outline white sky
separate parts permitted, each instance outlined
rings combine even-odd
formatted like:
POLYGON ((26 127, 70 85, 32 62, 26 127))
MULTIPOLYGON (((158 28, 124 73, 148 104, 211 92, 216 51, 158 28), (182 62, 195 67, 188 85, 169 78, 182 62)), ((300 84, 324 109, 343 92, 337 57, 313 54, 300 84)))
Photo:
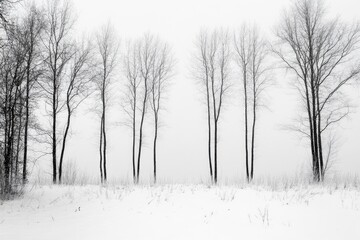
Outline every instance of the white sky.
MULTIPOLYGON (((161 130, 158 146, 158 175, 160 180, 187 181, 207 179, 208 175, 206 110, 200 101, 201 96, 190 71, 193 61, 191 57, 194 50, 194 43, 197 35, 202 27, 212 28, 222 26, 231 30, 238 27, 244 22, 256 22, 267 36, 271 38, 274 29, 280 18, 282 11, 292 2, 288 0, 220 0, 191 0, 174 1, 164 0, 136 0, 128 1, 106 0, 73 0, 78 19, 77 26, 77 33, 85 32, 90 34, 109 21, 113 24, 124 46, 128 39, 140 36, 146 32, 156 34, 172 46, 177 60, 176 72, 166 105, 167 111, 161 115, 165 125, 161 130)), ((258 126, 257 143, 257 156, 255 166, 255 176, 283 176, 308 171, 310 164, 309 152, 305 143, 295 133, 282 130, 282 126, 291 123, 296 116, 298 105, 296 93, 290 86, 292 76, 281 71, 273 73, 276 85, 268 89, 267 100, 270 110, 262 109, 258 126)), ((244 163, 242 104, 239 83, 233 90, 234 95, 227 100, 220 125, 219 162, 219 179, 231 180, 243 177, 245 172, 244 163)), ((88 111, 89 106, 84 103, 72 125, 72 136, 68 144, 68 150, 65 161, 75 161, 80 169, 95 177, 99 177, 98 135, 99 121, 95 114, 88 111)), ((122 114, 119 99, 114 99, 108 131, 109 136, 108 167, 109 179, 131 178, 131 134, 128 128, 116 124, 122 114)), ((360 136, 360 113, 355 113, 349 120, 345 120, 339 130, 342 144, 337 155, 338 160, 334 169, 341 173, 360 173, 360 152, 358 136, 360 136)), ((327 2, 331 14, 336 14, 348 20, 356 20, 360 3, 356 0, 333 0, 327 2)), ((152 175, 151 132, 147 132, 146 136, 141 178, 146 180, 152 175)), ((50 172, 50 157, 39 161, 40 166, 50 172)), ((359 102, 359 90, 355 89, 353 95, 354 103, 359 102)), ((149 114, 147 129, 152 130, 149 114)), ((123 77, 119 74, 115 81, 124 81, 123 77)))

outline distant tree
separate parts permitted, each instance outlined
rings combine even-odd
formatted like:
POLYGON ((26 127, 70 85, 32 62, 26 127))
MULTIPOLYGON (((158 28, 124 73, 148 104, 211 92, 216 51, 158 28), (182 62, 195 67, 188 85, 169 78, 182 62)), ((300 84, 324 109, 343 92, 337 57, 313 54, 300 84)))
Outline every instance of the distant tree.
POLYGON ((163 99, 168 85, 168 81, 171 75, 174 61, 168 46, 157 38, 150 34, 146 34, 141 38, 135 41, 129 43, 124 62, 124 73, 127 79, 125 96, 126 96, 123 106, 129 118, 129 124, 132 130, 132 154, 133 176, 134 182, 138 184, 140 175, 141 163, 141 156, 143 144, 143 135, 145 119, 149 105, 152 111, 154 118, 153 158, 153 166, 154 182, 156 182, 157 143, 160 118, 160 112, 163 107, 163 99), (138 134, 138 144, 136 144, 136 137, 138 134), (136 154, 136 145, 138 149, 136 154))
POLYGON ((99 58, 98 69, 98 73, 95 79, 96 90, 100 98, 101 105, 100 116, 100 141, 99 145, 100 161, 100 174, 102 183, 106 182, 107 178, 107 168, 106 170, 107 157, 106 153, 107 149, 106 121, 107 106, 109 99, 109 92, 111 85, 112 81, 112 77, 117 63, 119 44, 116 38, 115 33, 112 27, 108 24, 98 33, 96 37, 97 43, 97 50, 99 58))
MULTIPOLYGON (((349 112, 349 106, 345 100, 345 96, 341 94, 344 87, 359 77, 360 70, 358 52, 360 36, 360 31, 359 24, 350 25, 342 22, 339 18, 331 18, 326 15, 326 9, 321 0, 302 0, 294 3, 290 10, 286 12, 277 30, 276 34, 279 40, 279 45, 274 47, 274 51, 277 55, 296 76, 297 81, 296 84, 305 106, 306 112, 306 117, 300 123, 300 127, 294 127, 295 130, 300 132, 310 139, 312 162, 312 173, 315 181, 323 181, 327 164, 323 162, 330 157, 324 157, 323 137, 329 129, 347 116, 349 112)), ((331 145, 327 148, 331 149, 331 145)))
POLYGON ((72 117, 76 110, 83 101, 89 97, 92 92, 91 84, 93 80, 92 78, 94 74, 92 74, 91 52, 90 48, 91 48, 90 44, 84 42, 84 41, 75 45, 74 54, 69 64, 69 70, 66 94, 66 102, 67 116, 66 125, 64 133, 62 140, 62 145, 60 158, 59 165, 59 182, 62 183, 62 172, 63 160, 65 152, 67 138, 70 127, 72 117))
POLYGON ((31 110, 31 106, 34 101, 34 91, 37 85, 39 78, 42 74, 41 55, 41 39, 43 36, 45 25, 44 16, 39 8, 35 5, 30 5, 27 10, 26 14, 23 20, 22 33, 22 42, 23 42, 26 54, 26 74, 25 94, 24 98, 25 104, 24 135, 23 164, 23 183, 27 183, 27 174, 28 152, 28 143, 29 129, 31 110))
POLYGON ((226 97, 230 86, 230 79, 229 75, 231 71, 230 66, 231 55, 228 32, 221 29, 210 32, 203 31, 198 37, 196 58, 198 61, 196 70, 197 74, 201 81, 206 96, 208 123, 208 155, 210 170, 210 175, 213 182, 217 184, 218 174, 217 170, 218 160, 218 126, 225 97, 226 97), (211 149, 212 139, 211 139, 213 135, 213 141, 214 149, 213 153, 211 149), (214 167, 214 173, 212 169, 212 153, 213 155, 214 167))
POLYGON ((125 93, 125 98, 123 102, 122 101, 123 108, 129 118, 129 125, 132 131, 132 168, 133 180, 135 184, 136 182, 136 140, 137 120, 137 116, 139 100, 140 90, 141 92, 140 86, 141 82, 139 69, 138 54, 137 50, 138 50, 137 42, 130 42, 127 47, 127 50, 124 59, 124 65, 123 70, 127 80, 126 84, 125 93))
POLYGON ((266 56, 268 52, 266 48, 266 42, 260 35, 256 26, 249 26, 243 25, 241 29, 234 36, 234 44, 236 61, 241 71, 244 97, 244 114, 245 122, 244 120, 245 136, 245 163, 247 180, 250 181, 253 179, 254 173, 255 145, 256 122, 257 118, 258 109, 262 102, 262 94, 264 90, 269 83, 269 78, 267 72, 268 69, 265 65, 266 56), (253 112, 252 113, 250 156, 251 160, 249 165, 249 144, 248 131, 249 111, 253 112), (249 106, 252 106, 251 110, 249 110, 249 106))
POLYGON ((150 88, 150 105, 153 113, 154 121, 154 127, 153 150, 153 171, 154 181, 156 184, 157 168, 157 146, 158 134, 160 123, 160 113, 163 108, 164 102, 164 97, 168 88, 170 78, 172 74, 173 70, 174 61, 169 48, 168 45, 163 43, 156 39, 156 50, 156 54, 154 64, 151 75, 150 88))
POLYGON ((61 99, 63 91, 64 80, 66 69, 74 53, 73 48, 73 44, 71 38, 71 32, 74 22, 72 17, 70 3, 58 0, 52 0, 48 2, 45 21, 47 25, 43 39, 45 51, 44 61, 45 73, 44 81, 40 83, 46 98, 46 105, 51 109, 48 109, 48 114, 51 119, 51 129, 48 134, 50 138, 51 151, 52 155, 52 171, 53 183, 56 183, 57 179, 57 156, 58 134, 58 115, 64 107, 64 101, 61 99))
POLYGON ((139 41, 137 45, 138 46, 137 50, 139 69, 139 73, 142 85, 142 90, 140 106, 140 114, 139 137, 138 147, 137 162, 137 172, 136 181, 138 184, 140 174, 141 156, 143 144, 143 131, 145 116, 147 111, 151 77, 152 70, 155 62, 156 52, 156 43, 152 35, 147 34, 141 39, 139 41))

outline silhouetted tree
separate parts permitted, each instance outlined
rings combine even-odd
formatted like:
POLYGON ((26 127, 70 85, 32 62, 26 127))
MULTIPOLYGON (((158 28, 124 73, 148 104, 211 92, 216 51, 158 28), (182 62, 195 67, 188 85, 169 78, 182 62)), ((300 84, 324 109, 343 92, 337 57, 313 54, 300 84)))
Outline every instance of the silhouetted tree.
POLYGON ((255 145, 256 122, 258 109, 261 104, 262 96, 263 91, 269 83, 269 79, 266 73, 268 69, 265 65, 265 59, 268 52, 266 48, 265 40, 261 37, 256 27, 257 26, 248 27, 250 26, 243 25, 239 32, 235 33, 234 38, 234 42, 236 61, 241 71, 244 99, 244 114, 245 122, 244 120, 245 136, 245 163, 247 180, 250 181, 253 179, 254 173, 255 145), (249 165, 249 146, 248 131, 249 111, 248 106, 252 106, 250 111, 252 112, 250 156, 251 160, 249 165))
POLYGON ((45 35, 43 40, 45 51, 44 61, 45 65, 45 78, 41 85, 46 97, 46 104, 50 109, 48 113, 51 119, 51 129, 48 134, 50 138, 51 151, 52 155, 52 172, 53 182, 56 183, 57 179, 57 167, 58 121, 58 115, 64 107, 64 102, 61 98, 63 90, 63 85, 66 68, 73 55, 73 46, 70 34, 74 22, 72 17, 71 10, 69 3, 58 0, 52 0, 48 2, 46 17, 46 22, 47 26, 45 31, 45 35))
POLYGON ((23 164, 23 183, 26 183, 27 179, 28 146, 28 140, 30 119, 31 109, 31 105, 33 101, 33 92, 40 77, 42 73, 41 56, 41 38, 45 28, 44 16, 39 8, 35 5, 30 5, 25 16, 23 20, 22 33, 22 41, 25 46, 26 56, 26 78, 25 95, 24 99, 25 103, 24 135, 23 164))
POLYGON ((126 84, 125 93, 125 98, 122 102, 123 109, 129 118, 129 125, 132 131, 132 168, 133 180, 136 184, 136 140, 137 120, 138 106, 139 102, 140 86, 141 82, 139 70, 138 52, 137 51, 138 49, 137 42, 129 42, 126 53, 124 59, 124 65, 123 70, 127 80, 126 84))
POLYGON ((154 121, 154 127, 153 150, 153 169, 154 183, 156 183, 157 169, 157 144, 158 134, 160 122, 160 113, 163 108, 164 97, 167 89, 169 85, 169 81, 173 70, 174 61, 169 48, 168 45, 163 43, 156 39, 155 50, 156 53, 154 61, 154 65, 151 72, 150 91, 150 105, 153 113, 154 121))
POLYGON ((76 44, 74 51, 74 54, 69 64, 69 78, 67 83, 66 98, 66 102, 67 116, 66 125, 62 141, 62 145, 60 158, 59 165, 59 181, 61 184, 62 178, 62 172, 63 160, 66 146, 66 142, 68 134, 70 127, 72 117, 76 110, 79 106, 92 92, 90 83, 92 82, 94 74, 91 73, 92 68, 91 59, 92 61, 90 48, 91 46, 83 41, 84 42, 76 44))
POLYGON ((107 104, 109 100, 109 96, 108 96, 112 81, 112 77, 117 61, 119 45, 116 38, 115 33, 112 27, 108 24, 98 33, 96 37, 97 41, 97 48, 99 59, 98 68, 98 75, 95 79, 96 86, 96 90, 99 95, 101 103, 101 107, 100 114, 101 115, 99 151, 100 155, 100 169, 101 183, 106 182, 107 178, 107 171, 106 166, 107 156, 106 152, 107 148, 106 123, 107 104))
POLYGON ((3 137, 1 144, 0 173, 0 190, 4 193, 11 193, 13 186, 17 181, 17 175, 18 159, 18 148, 17 143, 19 142, 22 135, 20 134, 22 125, 21 121, 23 117, 21 113, 23 100, 23 90, 22 86, 24 82, 25 70, 25 55, 24 46, 19 37, 21 32, 18 24, 13 24, 6 27, 6 35, 7 37, 5 43, 0 49, 0 98, 1 107, 0 118, 1 116, 0 125, 1 134, 3 137))
POLYGON ((208 148, 210 173, 213 182, 217 183, 218 145, 218 125, 224 100, 230 86, 230 80, 229 73, 231 72, 230 65, 230 48, 228 32, 223 30, 214 30, 216 31, 208 32, 204 31, 199 35, 198 39, 196 59, 198 60, 197 71, 198 77, 202 80, 202 85, 206 94, 208 125, 208 148), (213 136, 214 150, 212 154, 211 147, 212 142, 211 140, 212 134, 213 136), (214 169, 214 174, 212 170, 212 155, 213 153, 214 169))
POLYGON ((140 114, 139 137, 138 149, 137 162, 137 175, 136 180, 138 184, 139 181, 141 160, 141 156, 143 144, 143 129, 145 117, 147 110, 148 100, 150 88, 151 75, 153 67, 155 62, 156 52, 156 42, 153 36, 147 34, 141 39, 139 41, 137 45, 137 50, 139 69, 139 75, 141 80, 142 86, 142 90, 140 108, 140 114))
POLYGON ((360 36, 360 29, 358 24, 351 25, 344 23, 338 18, 330 18, 326 14, 326 9, 321 0, 302 0, 294 3, 291 9, 285 13, 276 33, 279 40, 279 46, 274 48, 275 53, 296 76, 298 89, 305 105, 306 113, 306 120, 301 122, 299 127, 294 127, 298 131, 306 135, 310 140, 312 160, 312 171, 314 180, 319 181, 323 180, 325 175, 323 136, 330 127, 339 122, 349 114, 349 105, 343 100, 345 96, 341 95, 341 90, 353 80, 358 78, 360 71, 358 51, 360 36))

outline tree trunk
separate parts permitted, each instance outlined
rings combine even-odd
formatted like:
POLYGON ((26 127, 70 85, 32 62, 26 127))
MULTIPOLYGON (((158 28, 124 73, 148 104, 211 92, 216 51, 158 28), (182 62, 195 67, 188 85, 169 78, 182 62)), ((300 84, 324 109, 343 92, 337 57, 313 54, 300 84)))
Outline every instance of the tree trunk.
MULTIPOLYGON (((158 128, 158 119, 157 115, 155 115, 155 130, 153 142, 153 162, 154 166, 153 170, 154 178, 154 183, 156 183, 157 177, 157 169, 156 165, 157 159, 157 144, 158 128)), ((154 113, 156 114, 158 113, 154 113)))
POLYGON ((59 166, 59 182, 61 185, 62 181, 62 170, 64 154, 66 146, 66 142, 70 125, 71 117, 71 111, 69 103, 69 97, 67 100, 67 120, 66 127, 63 138, 62 145, 61 153, 60 157, 59 166))
POLYGON ((53 113, 52 132, 52 156, 53 178, 53 182, 55 185, 57 178, 57 166, 56 162, 57 140, 56 132, 57 114, 57 109, 56 104, 57 106, 56 100, 57 102, 56 96, 57 92, 56 83, 56 73, 54 73, 53 85, 52 108, 53 113))
POLYGON ((24 143, 23 162, 23 176, 22 181, 24 185, 27 181, 27 160, 28 140, 28 135, 29 115, 29 111, 30 105, 29 107, 30 95, 29 93, 30 89, 30 70, 29 66, 27 66, 26 81, 26 89, 25 108, 25 114, 24 133, 24 143))
POLYGON ((31 48, 30 48, 27 60, 26 73, 26 87, 25 108, 25 112, 24 133, 24 142, 23 163, 23 176, 22 181, 24 185, 27 181, 27 164, 28 144, 28 132, 30 104, 30 73, 33 55, 33 46, 34 46, 33 42, 33 38, 31 38, 31 48))
MULTIPOLYGON (((139 183, 140 165, 141 155, 142 146, 143 134, 143 126, 145 111, 145 107, 144 105, 141 120, 139 138, 138 154, 137 165, 137 174, 136 183, 139 183)), ((145 106, 145 102, 144 100, 144 104, 145 106)))
MULTIPOLYGON (((250 179, 249 176, 249 171, 248 152, 248 106, 247 87, 247 81, 246 70, 244 70, 243 77, 244 77, 243 81, 245 82, 243 83, 244 89, 244 107, 245 129, 245 156, 246 170, 246 174, 247 179, 248 183, 250 179)), ((245 67, 246 69, 246 66, 245 67)))
POLYGON ((104 180, 105 184, 107 180, 107 176, 106 159, 107 142, 106 135, 106 123, 105 108, 104 106, 103 121, 103 164, 104 180))
POLYGON ((211 151, 211 119, 210 114, 211 116, 210 105, 210 99, 208 79, 206 79, 207 97, 207 111, 208 129, 208 153, 209 167, 211 180, 212 182, 214 181, 213 176, 212 162, 211 151))
POLYGON ((319 158, 318 156, 319 162, 319 170, 320 180, 323 181, 325 172, 324 173, 323 159, 323 155, 322 151, 323 151, 322 147, 321 126, 321 114, 320 109, 319 94, 319 90, 317 86, 316 94, 316 98, 317 102, 316 101, 317 106, 318 118, 318 136, 319 158))
MULTIPOLYGON (((19 117, 19 121, 17 137, 16 155, 15 161, 16 159, 15 166, 15 178, 17 182, 18 180, 18 167, 19 163, 20 145, 21 141, 22 125, 23 124, 22 121, 23 103, 23 99, 20 95, 20 102, 19 117)), ((21 93, 21 90, 20 91, 21 93)))
POLYGON ((102 138, 103 134, 102 130, 103 126, 102 127, 103 123, 103 119, 101 116, 101 122, 100 133, 100 137, 99 152, 100 162, 99 167, 100 169, 101 183, 103 183, 103 161, 102 154, 103 156, 102 147, 103 143, 102 142, 102 138))
MULTIPOLYGON (((256 119, 256 97, 255 82, 254 82, 254 86, 253 95, 254 99, 253 100, 253 116, 252 131, 251 148, 251 165, 250 180, 253 180, 254 171, 254 167, 255 151, 254 152, 255 144, 255 137, 256 119)), ((252 80, 254 81, 256 80, 252 80)))
POLYGON ((145 116, 147 97, 147 93, 148 95, 147 88, 147 79, 144 80, 145 88, 145 95, 143 100, 142 113, 140 125, 139 132, 139 142, 138 151, 137 168, 137 178, 136 182, 139 183, 140 166, 141 154, 142 147, 143 133, 143 125, 145 116))
POLYGON ((104 69, 104 75, 102 85, 102 91, 101 95, 102 99, 102 121, 101 128, 102 126, 101 132, 103 141, 101 142, 103 143, 102 147, 103 153, 102 152, 103 162, 103 182, 106 183, 107 179, 106 160, 106 143, 107 145, 106 138, 106 100, 105 96, 106 92, 106 73, 107 69, 105 64, 104 69))
POLYGON ((216 185, 217 181, 217 116, 216 97, 216 93, 214 87, 214 81, 215 81, 214 77, 214 73, 213 72, 211 79, 212 83, 211 87, 213 104, 213 111, 214 129, 214 182, 216 185))
POLYGON ((133 113, 132 132, 132 162, 133 176, 133 180, 135 184, 136 182, 136 174, 135 159, 135 155, 136 149, 135 151, 136 145, 136 89, 134 86, 134 98, 133 113))

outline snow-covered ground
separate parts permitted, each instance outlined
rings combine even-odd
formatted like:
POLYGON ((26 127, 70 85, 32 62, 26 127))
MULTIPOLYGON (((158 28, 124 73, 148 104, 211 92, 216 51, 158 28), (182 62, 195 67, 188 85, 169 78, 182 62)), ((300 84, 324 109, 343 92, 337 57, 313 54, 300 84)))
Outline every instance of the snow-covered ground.
POLYGON ((30 186, 20 198, 10 201, 0 201, 0 240, 28 240, 117 239, 274 239, 317 239, 360 239, 360 189, 356 188, 309 186, 278 190, 256 186, 241 187, 237 186, 178 185, 105 187, 88 185, 90 186, 30 186))

